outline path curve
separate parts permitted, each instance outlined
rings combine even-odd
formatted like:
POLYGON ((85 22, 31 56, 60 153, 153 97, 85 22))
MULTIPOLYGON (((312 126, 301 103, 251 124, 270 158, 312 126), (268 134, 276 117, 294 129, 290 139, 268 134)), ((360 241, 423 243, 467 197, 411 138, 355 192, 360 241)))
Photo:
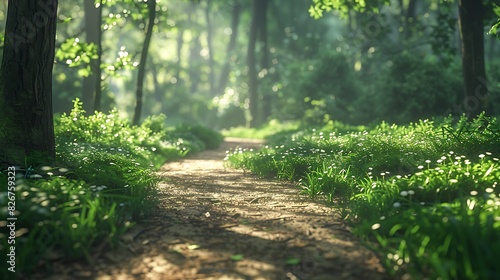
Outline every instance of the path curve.
MULTIPOLYGON (((85 269, 80 269, 81 279, 117 280, 140 279, 157 280, 218 279, 298 279, 321 280, 344 279, 389 279, 383 272, 379 259, 371 252, 363 247, 341 220, 332 208, 301 195, 297 187, 287 183, 258 178, 250 173, 223 167, 223 160, 226 150, 238 147, 257 148, 263 144, 255 140, 228 138, 218 150, 203 152, 176 162, 166 163, 159 171, 164 179, 160 186, 161 202, 157 211, 123 237, 125 245, 117 253, 103 252, 96 262, 96 272, 84 276, 85 269)), ((78 279, 74 271, 67 279, 78 279)))

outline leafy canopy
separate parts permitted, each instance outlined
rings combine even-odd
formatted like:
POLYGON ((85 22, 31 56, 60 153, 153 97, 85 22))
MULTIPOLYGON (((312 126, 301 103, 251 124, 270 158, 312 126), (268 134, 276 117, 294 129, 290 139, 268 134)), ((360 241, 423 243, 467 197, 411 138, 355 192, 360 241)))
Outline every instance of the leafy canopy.
POLYGON ((378 12, 381 5, 389 3, 389 0, 357 0, 353 1, 347 0, 313 0, 313 4, 310 6, 309 11, 310 15, 316 19, 322 18, 324 11, 329 12, 333 10, 339 11, 341 16, 343 17, 347 16, 348 12, 352 10, 359 12, 365 12, 367 11, 378 12))

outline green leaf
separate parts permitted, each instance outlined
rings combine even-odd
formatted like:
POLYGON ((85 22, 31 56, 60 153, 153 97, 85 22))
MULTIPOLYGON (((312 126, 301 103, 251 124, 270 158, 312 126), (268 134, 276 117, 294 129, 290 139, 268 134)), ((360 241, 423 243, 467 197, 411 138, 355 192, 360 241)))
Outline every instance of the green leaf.
POLYGON ((82 68, 78 70, 78 75, 82 77, 87 77, 91 74, 90 73, 89 69, 85 68, 82 68))
POLYGON ((483 178, 486 178, 492 171, 494 167, 494 164, 492 164, 483 176, 483 178))
POLYGON ((296 265, 300 263, 301 261, 301 259, 299 258, 287 258, 286 263, 288 265, 296 265))
POLYGON ((234 255, 233 255, 229 258, 234 261, 239 261, 243 260, 244 256, 241 254, 236 254, 234 255))

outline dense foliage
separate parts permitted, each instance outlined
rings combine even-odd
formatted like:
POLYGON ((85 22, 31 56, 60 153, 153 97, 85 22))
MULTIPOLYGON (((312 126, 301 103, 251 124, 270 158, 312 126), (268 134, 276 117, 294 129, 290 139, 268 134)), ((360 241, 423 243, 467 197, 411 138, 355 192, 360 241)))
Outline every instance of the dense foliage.
MULTIPOLYGON (((262 116, 262 120, 294 121, 299 119, 309 123, 321 123, 325 120, 333 120, 356 125, 386 121, 402 124, 434 116, 459 115, 463 113, 463 87, 457 24, 457 1, 414 0, 410 1, 312 1, 290 0, 290 5, 283 5, 278 1, 269 1, 267 32, 267 50, 258 44, 257 53, 259 107, 265 104, 271 108, 270 115, 262 116), (316 20, 307 12, 312 4, 313 15, 323 10, 322 19, 316 20)), ((143 117, 164 113, 170 117, 166 120, 171 124, 186 121, 222 128, 245 125, 249 119, 248 68, 246 60, 252 1, 177 1, 165 0, 158 2, 157 22, 154 27, 144 85, 143 117), (233 48, 229 48, 232 34, 236 34, 233 48)), ((103 8, 101 83, 103 93, 101 109, 118 108, 121 114, 132 114, 135 104, 136 73, 146 24, 147 13, 144 4, 128 1, 107 1, 103 8)), ((84 21, 86 12, 82 0, 74 3, 59 3, 60 22, 57 37, 57 57, 54 72, 54 111, 62 113, 71 110, 71 100, 81 96, 87 76, 95 75, 90 64, 96 57, 96 44, 84 40, 83 34, 91 31, 84 21)), ((498 42, 495 38, 499 9, 489 3, 486 7, 485 30, 485 51, 489 97, 493 106, 491 115, 498 115, 499 78, 498 55, 498 42)), ((6 15, 0 12, 0 27, 6 15)), ((0 28, 0 41, 4 37, 0 28)))
POLYGON ((500 125, 496 119, 481 116, 471 122, 463 118, 455 122, 450 118, 438 123, 423 121, 406 126, 390 125, 383 123, 371 129, 344 126, 333 122, 319 129, 311 129, 271 138, 268 146, 258 152, 238 151, 229 154, 227 160, 232 166, 249 169, 262 176, 271 176, 283 179, 297 181, 303 192, 313 197, 321 196, 334 203, 346 220, 354 226, 354 232, 365 238, 370 246, 380 254, 388 271, 399 276, 408 272, 416 279, 494 279, 500 276, 496 260, 500 257, 500 191, 498 184, 500 177, 500 125))
MULTIPOLYGON (((121 235, 138 219, 154 210, 158 197, 157 187, 160 177, 153 172, 167 160, 177 159, 193 152, 198 152, 206 148, 216 148, 222 141, 222 135, 197 125, 173 127, 165 127, 165 116, 148 117, 141 126, 132 126, 129 121, 119 117, 117 111, 113 110, 107 114, 96 113, 87 117, 82 109, 80 101, 76 100, 72 111, 56 119, 57 164, 47 166, 43 158, 30 157, 25 168, 16 167, 16 228, 16 258, 17 272, 26 277, 37 267, 42 266, 49 269, 52 260, 63 258, 72 259, 85 258, 92 264, 91 250, 101 246, 108 246, 112 249, 119 245, 121 235)), ((6 221, 7 213, 7 191, 0 193, 1 210, 0 215, 1 220, 6 221)), ((6 234, 0 234, 1 248, 8 248, 6 234)), ((0 173, 0 181, 6 184, 8 172, 0 173)), ((10 273, 6 269, 1 273, 10 273)))

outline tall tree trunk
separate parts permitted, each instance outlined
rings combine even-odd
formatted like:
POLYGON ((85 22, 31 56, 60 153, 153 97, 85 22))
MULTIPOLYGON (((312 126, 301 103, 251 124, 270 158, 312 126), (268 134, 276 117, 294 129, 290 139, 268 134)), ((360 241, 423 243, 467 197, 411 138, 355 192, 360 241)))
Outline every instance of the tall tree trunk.
POLYGON ((177 67, 175 70, 174 78, 175 77, 177 81, 177 83, 180 83, 180 75, 182 67, 181 62, 182 64, 181 56, 182 58, 182 52, 184 41, 183 39, 184 29, 178 29, 177 40, 177 51, 176 49, 177 57, 177 67))
POLYGON ((153 81, 154 93, 155 100, 156 102, 161 104, 163 101, 163 92, 161 89, 160 83, 158 79, 159 73, 156 65, 153 63, 150 68, 153 81))
MULTIPOLYGON (((261 15, 261 19, 259 22, 259 30, 258 34, 261 45, 261 61, 260 65, 262 70, 266 73, 262 79, 263 79, 267 76, 269 67, 269 50, 268 43, 267 20, 267 9, 269 0, 259 0, 262 2, 260 11, 261 15)), ((271 106, 272 100, 271 91, 267 88, 262 94, 262 121, 267 120, 271 115, 271 106)))
POLYGON ((249 37, 247 55, 248 78, 249 102, 250 118, 249 127, 256 127, 258 122, 258 92, 256 64, 256 57, 255 50, 257 38, 258 26, 259 20, 259 16, 260 0, 254 0, 252 6, 252 14, 249 37))
POLYGON ((229 42, 227 46, 226 52, 227 56, 222 70, 219 78, 219 82, 217 88, 217 93, 222 93, 224 90, 227 84, 230 72, 231 58, 236 45, 237 34, 241 11, 241 3, 237 0, 233 4, 232 14, 231 27, 232 33, 231 33, 229 42))
POLYGON ((212 42, 213 40, 213 27, 211 15, 210 16, 212 0, 207 0, 205 12, 205 16, 207 25, 207 46, 209 53, 209 60, 208 58, 209 66, 209 78, 210 94, 211 96, 215 96, 215 80, 214 57, 214 51, 212 42))
POLYGON ((140 63, 138 69, 138 74, 136 90, 136 103, 133 121, 133 124, 138 125, 141 117, 143 98, 143 87, 145 72, 145 68, 149 47, 153 32, 153 27, 155 23, 156 13, 156 1, 147 1, 149 18, 148 23, 145 39, 142 50, 140 59, 140 63))
MULTIPOLYGON (((101 3, 97 8, 94 0, 84 0, 85 19, 85 23, 86 43, 92 43, 97 46, 99 43, 100 33, 102 32, 100 23, 99 19, 102 12, 102 7, 101 3)), ((88 115, 92 114, 94 110, 94 94, 96 86, 97 81, 99 77, 96 74, 97 70, 100 66, 97 61, 97 59, 91 59, 90 65, 92 73, 87 77, 83 77, 83 89, 82 96, 83 108, 86 112, 87 116, 88 115)))
POLYGON ((0 135, 0 161, 4 163, 24 165, 27 156, 37 153, 45 155, 51 158, 55 158, 55 147, 52 106, 52 72, 54 60, 58 0, 39 1, 23 0, 9 0, 5 30, 5 44, 3 50, 3 58, 0 68, 0 135))
POLYGON ((484 33, 483 26, 484 8, 481 1, 475 0, 458 0, 459 14, 459 27, 462 44, 462 65, 464 84, 464 90, 465 94, 463 103, 465 111, 469 118, 473 118, 483 111, 489 112, 488 91, 486 82, 486 78, 484 56, 484 33))
POLYGON ((200 39, 198 36, 197 38, 193 38, 191 42, 190 54, 189 73, 189 78, 191 83, 190 88, 190 92, 193 94, 198 91, 198 87, 200 83, 201 80, 200 75, 200 64, 201 58, 200 59, 201 44, 200 39))
POLYGON ((413 34, 413 26, 416 20, 416 8, 417 0, 409 0, 408 7, 406 11, 406 16, 405 21, 406 19, 405 35, 406 39, 410 39, 413 34))
POLYGON ((96 68, 92 69, 95 76, 95 86, 94 93, 95 91, 94 100, 94 111, 101 111, 101 107, 102 85, 101 87, 102 77, 101 79, 102 73, 101 67, 102 59, 102 31, 101 27, 102 19, 103 0, 99 0, 99 9, 97 21, 99 26, 99 31, 97 34, 96 42, 97 54, 97 58, 94 63, 95 67, 96 68))
POLYGON ((188 15, 188 28, 191 30, 192 36, 190 43, 189 54, 189 67, 188 72, 190 83, 190 91, 193 95, 193 93, 197 92, 200 81, 200 62, 202 61, 200 53, 201 51, 201 47, 200 34, 195 34, 194 30, 198 30, 197 14, 197 10, 198 6, 196 0, 190 0, 190 6, 191 10, 188 15))

